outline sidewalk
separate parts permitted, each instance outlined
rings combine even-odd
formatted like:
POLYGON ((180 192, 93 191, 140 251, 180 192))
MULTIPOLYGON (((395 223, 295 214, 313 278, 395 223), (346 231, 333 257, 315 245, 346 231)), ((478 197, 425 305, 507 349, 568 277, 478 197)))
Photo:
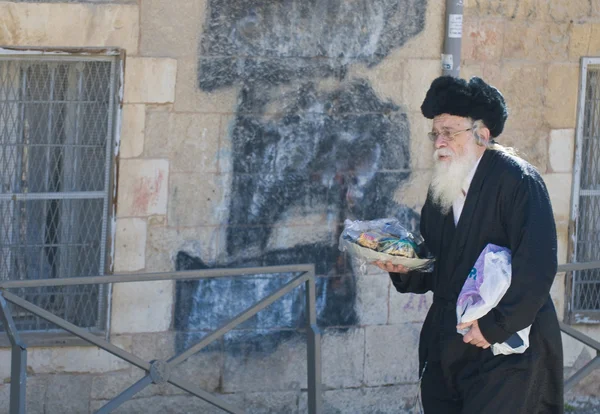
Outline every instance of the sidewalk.
POLYGON ((565 414, 600 414, 600 399, 591 397, 572 397, 565 400, 565 414))

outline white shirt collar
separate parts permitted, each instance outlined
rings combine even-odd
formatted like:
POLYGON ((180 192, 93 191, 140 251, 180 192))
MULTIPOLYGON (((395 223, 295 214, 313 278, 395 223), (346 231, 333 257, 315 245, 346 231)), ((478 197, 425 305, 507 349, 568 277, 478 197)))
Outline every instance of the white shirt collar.
POLYGON ((462 186, 463 194, 459 195, 453 203, 453 211, 454 221, 455 225, 457 225, 461 215, 469 188, 474 177, 476 171, 483 155, 477 160, 477 161, 472 169, 469 173, 465 178, 462 186))
POLYGON ((479 158, 472 169, 464 180, 462 188, 464 192, 465 197, 467 193, 476 171, 481 160, 483 155, 479 157, 479 158))

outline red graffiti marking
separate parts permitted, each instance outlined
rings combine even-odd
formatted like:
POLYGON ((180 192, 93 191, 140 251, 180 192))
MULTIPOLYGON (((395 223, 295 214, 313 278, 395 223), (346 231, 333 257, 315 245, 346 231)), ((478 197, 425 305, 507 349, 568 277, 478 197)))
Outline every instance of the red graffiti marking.
POLYGON ((142 177, 138 183, 134 191, 133 210, 134 215, 143 214, 148 213, 149 207, 157 204, 160 191, 164 178, 164 171, 158 171, 154 177, 142 177))

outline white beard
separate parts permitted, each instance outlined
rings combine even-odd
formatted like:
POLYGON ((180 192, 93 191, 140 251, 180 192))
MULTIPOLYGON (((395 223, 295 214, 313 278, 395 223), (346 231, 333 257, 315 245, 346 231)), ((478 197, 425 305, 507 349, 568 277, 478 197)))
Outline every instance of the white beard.
POLYGON ((464 147, 465 153, 459 156, 451 150, 447 148, 440 148, 434 152, 434 168, 433 175, 430 187, 434 203, 440 207, 443 214, 447 214, 458 196, 462 194, 462 187, 464 181, 477 162, 478 158, 475 150, 475 146, 470 143, 464 147), (452 157, 450 160, 440 161, 438 157, 443 155, 452 157))

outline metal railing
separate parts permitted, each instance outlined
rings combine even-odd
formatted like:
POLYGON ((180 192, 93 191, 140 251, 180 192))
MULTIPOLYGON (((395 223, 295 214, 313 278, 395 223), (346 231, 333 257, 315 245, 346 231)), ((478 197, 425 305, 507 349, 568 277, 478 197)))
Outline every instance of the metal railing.
POLYGON ((221 398, 199 388, 187 381, 172 374, 174 368, 212 342, 294 289, 304 284, 306 296, 308 409, 310 414, 320 414, 322 405, 321 384, 321 348, 320 333, 316 321, 316 297, 314 265, 289 265, 268 267, 231 269, 210 269, 190 271, 141 274, 134 274, 38 280, 8 281, 0 283, 0 317, 11 344, 11 365, 10 414, 24 414, 26 406, 26 386, 27 348, 16 328, 8 302, 16 305, 50 322, 93 345, 104 350, 145 371, 145 376, 100 408, 96 413, 103 414, 109 413, 151 384, 160 384, 169 383, 196 396, 209 403, 229 413, 239 414, 245 412, 241 409, 233 406, 221 398), (279 273, 300 273, 275 292, 255 304, 204 337, 194 345, 167 360, 146 361, 75 325, 7 291, 16 288, 46 287, 172 280, 188 280, 262 274, 276 274, 279 273))
MULTIPOLYGON (((0 283, 0 319, 5 328, 11 344, 11 375, 10 414, 25 414, 25 405, 27 350, 26 344, 22 341, 14 323, 8 302, 12 303, 56 325, 65 330, 145 371, 146 375, 102 407, 97 413, 102 414, 109 413, 151 384, 169 383, 198 397, 230 413, 238 414, 243 412, 220 398, 197 387, 189 382, 171 375, 174 368, 209 344, 271 304, 284 295, 304 283, 306 291, 306 303, 308 379, 308 408, 310 414, 320 414, 322 405, 321 384, 321 355, 320 332, 316 323, 316 299, 314 265, 291 265, 258 268, 220 269, 142 274, 133 274, 57 279, 10 281, 0 283), (7 291, 7 289, 41 287, 171 280, 190 280, 258 274, 274 274, 277 273, 301 273, 274 293, 258 302, 206 336, 200 341, 183 352, 166 360, 146 361, 88 332, 7 291)), ((569 391, 579 382, 600 366, 600 342, 595 340, 560 321, 560 331, 596 350, 596 356, 569 378, 565 380, 565 392, 569 391)), ((563 264, 558 267, 558 273, 600 268, 600 262, 563 264)))
MULTIPOLYGON (((594 371, 595 369, 600 367, 600 343, 592 338, 580 332, 568 325, 560 321, 560 328, 562 332, 590 347, 595 349, 596 353, 595 357, 575 373, 565 380, 564 391, 567 392, 573 388, 578 383, 594 371)), ((600 262, 588 262, 584 263, 575 263, 565 264, 558 266, 558 273, 566 272, 596 269, 600 268, 600 262)))

